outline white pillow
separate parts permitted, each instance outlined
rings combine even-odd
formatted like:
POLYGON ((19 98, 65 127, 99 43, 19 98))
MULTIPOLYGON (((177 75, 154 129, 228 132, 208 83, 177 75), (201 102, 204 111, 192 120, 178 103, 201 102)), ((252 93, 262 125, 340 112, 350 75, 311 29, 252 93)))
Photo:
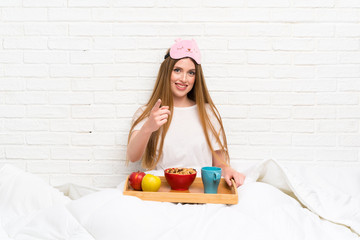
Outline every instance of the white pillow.
POLYGON ((5 230, 21 218, 36 211, 60 204, 65 204, 71 201, 71 200, 58 190, 51 186, 38 176, 24 171, 11 165, 7 164, 0 169, 0 222, 5 230))

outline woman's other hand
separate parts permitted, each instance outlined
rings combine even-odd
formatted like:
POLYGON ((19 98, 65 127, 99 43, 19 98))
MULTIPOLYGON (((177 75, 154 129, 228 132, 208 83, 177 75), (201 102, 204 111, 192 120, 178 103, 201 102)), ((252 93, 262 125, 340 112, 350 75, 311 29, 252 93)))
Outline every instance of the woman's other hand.
POLYGON ((222 174, 225 180, 229 186, 232 186, 231 178, 232 179, 235 181, 236 187, 238 187, 242 185, 244 183, 245 179, 245 175, 235 170, 230 167, 223 167, 222 170, 222 174))
POLYGON ((231 178, 232 179, 235 181, 236 187, 238 187, 242 185, 244 183, 245 179, 245 175, 235 170, 228 165, 225 161, 224 152, 221 150, 217 150, 213 156, 212 158, 213 164, 213 166, 220 167, 222 170, 222 175, 229 186, 232 186, 231 178))

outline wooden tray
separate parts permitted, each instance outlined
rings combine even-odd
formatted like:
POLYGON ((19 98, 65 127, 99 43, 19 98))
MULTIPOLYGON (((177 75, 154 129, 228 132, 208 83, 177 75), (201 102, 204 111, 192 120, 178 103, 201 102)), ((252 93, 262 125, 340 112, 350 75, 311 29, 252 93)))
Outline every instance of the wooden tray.
POLYGON ((137 191, 132 188, 129 183, 129 177, 127 178, 124 189, 123 193, 126 195, 135 196, 143 200, 156 201, 165 202, 188 203, 204 203, 227 204, 238 204, 238 194, 237 189, 233 184, 230 188, 222 177, 221 178, 217 194, 206 194, 205 195, 201 178, 196 178, 193 183, 187 191, 181 191, 171 190, 171 188, 164 177, 160 175, 161 182, 161 186, 158 192, 149 192, 137 191))

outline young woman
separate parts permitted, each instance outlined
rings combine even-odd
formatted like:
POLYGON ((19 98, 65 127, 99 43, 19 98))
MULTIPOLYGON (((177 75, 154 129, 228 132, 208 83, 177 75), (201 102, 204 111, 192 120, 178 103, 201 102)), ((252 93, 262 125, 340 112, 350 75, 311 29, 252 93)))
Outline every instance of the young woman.
POLYGON ((195 40, 184 40, 178 39, 174 45, 168 50, 160 67, 154 89, 148 103, 139 109, 134 115, 132 126, 129 133, 127 152, 127 161, 135 162, 142 159, 142 166, 147 169, 165 169, 171 167, 189 167, 200 168, 206 166, 216 166, 222 168, 222 174, 226 182, 231 186, 231 178, 235 181, 237 187, 243 184, 245 176, 231 168, 225 133, 220 115, 209 94, 201 67, 201 55, 195 40))

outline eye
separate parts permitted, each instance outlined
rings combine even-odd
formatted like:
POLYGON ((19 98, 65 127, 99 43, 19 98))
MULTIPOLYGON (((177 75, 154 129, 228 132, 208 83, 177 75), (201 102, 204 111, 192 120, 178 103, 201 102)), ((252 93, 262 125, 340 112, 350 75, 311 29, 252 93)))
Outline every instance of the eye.
POLYGON ((189 75, 194 76, 195 76, 195 72, 194 71, 190 71, 189 74, 189 75))
POLYGON ((174 71, 174 72, 179 73, 181 70, 179 68, 175 68, 174 71))

